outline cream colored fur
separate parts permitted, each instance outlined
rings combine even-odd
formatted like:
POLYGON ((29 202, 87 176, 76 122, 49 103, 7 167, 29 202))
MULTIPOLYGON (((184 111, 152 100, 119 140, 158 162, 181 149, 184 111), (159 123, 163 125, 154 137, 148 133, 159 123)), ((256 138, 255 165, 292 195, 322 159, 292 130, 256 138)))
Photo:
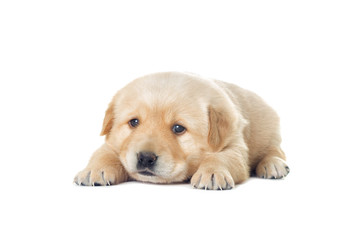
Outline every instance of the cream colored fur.
POLYGON ((160 183, 182 182, 190 179, 191 183, 195 188, 212 189, 229 189, 249 178, 251 172, 255 172, 257 176, 264 178, 281 178, 287 175, 289 170, 285 162, 285 156, 280 147, 281 140, 279 128, 279 118, 273 109, 266 104, 259 96, 235 85, 215 80, 207 79, 191 74, 172 72, 152 74, 136 79, 119 91, 112 100, 107 110, 101 135, 106 135, 105 143, 93 155, 87 167, 76 175, 75 182, 79 185, 87 185, 92 186, 117 184, 131 179, 141 181, 160 183), (137 152, 146 151, 155 153, 158 157, 152 176, 141 175, 137 167, 137 152), (172 127, 175 123, 184 126, 187 130, 179 135, 172 132, 172 127), (137 127, 131 127, 128 122, 132 119, 138 119, 140 123, 137 127))

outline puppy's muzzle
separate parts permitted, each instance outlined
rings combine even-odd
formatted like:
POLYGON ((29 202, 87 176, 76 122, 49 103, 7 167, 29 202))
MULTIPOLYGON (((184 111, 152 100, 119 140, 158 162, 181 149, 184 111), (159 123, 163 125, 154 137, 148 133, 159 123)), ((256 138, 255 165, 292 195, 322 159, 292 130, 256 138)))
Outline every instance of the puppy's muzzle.
POLYGON ((152 152, 139 152, 137 155, 137 169, 140 170, 145 170, 138 173, 146 175, 154 175, 151 171, 152 171, 158 158, 158 156, 152 152))

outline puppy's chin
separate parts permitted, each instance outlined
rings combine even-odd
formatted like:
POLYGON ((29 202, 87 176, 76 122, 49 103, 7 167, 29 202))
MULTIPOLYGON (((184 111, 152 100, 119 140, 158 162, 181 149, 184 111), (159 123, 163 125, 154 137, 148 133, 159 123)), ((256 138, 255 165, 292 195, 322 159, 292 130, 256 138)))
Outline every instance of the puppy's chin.
POLYGON ((177 163, 170 158, 162 157, 159 158, 156 168, 152 170, 144 169, 146 170, 137 170, 137 160, 134 154, 130 152, 126 154, 126 159, 122 162, 130 176, 132 178, 138 181, 156 183, 167 183, 182 182, 187 179, 187 166, 185 162, 179 162, 177 163))
POLYGON ((159 183, 167 183, 171 182, 166 179, 160 177, 154 174, 139 172, 141 173, 134 173, 129 175, 134 179, 138 181, 144 182, 159 183))
POLYGON ((184 182, 187 178, 186 174, 184 171, 178 172, 173 172, 168 174, 164 173, 160 176, 157 172, 153 172, 146 170, 148 171, 144 171, 134 172, 129 174, 132 178, 138 181, 144 182, 159 183, 167 183, 184 182))
POLYGON ((187 178, 186 176, 182 174, 182 176, 180 175, 173 178, 163 178, 155 175, 151 175, 151 176, 135 173, 134 174, 130 174, 130 176, 134 179, 138 181, 144 182, 157 183, 173 183, 184 182, 187 178))

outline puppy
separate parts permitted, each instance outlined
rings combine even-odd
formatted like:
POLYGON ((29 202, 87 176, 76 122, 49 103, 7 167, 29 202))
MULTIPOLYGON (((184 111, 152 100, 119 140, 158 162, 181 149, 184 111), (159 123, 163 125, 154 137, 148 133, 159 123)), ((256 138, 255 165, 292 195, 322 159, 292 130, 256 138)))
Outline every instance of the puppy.
POLYGON ((235 85, 215 80, 205 79, 195 75, 175 72, 167 72, 148 75, 135 80, 119 91, 113 98, 106 112, 101 134, 106 136, 105 142, 92 156, 86 168, 77 174, 74 180, 76 184, 86 186, 96 186, 117 184, 130 180, 135 180, 144 182, 161 183, 183 182, 189 180, 194 188, 218 190, 230 189, 249 178, 250 174, 254 173, 260 178, 278 179, 283 178, 289 173, 289 169, 285 162, 285 153, 280 149, 281 138, 279 128, 279 118, 273 109, 266 104, 259 96, 235 85))

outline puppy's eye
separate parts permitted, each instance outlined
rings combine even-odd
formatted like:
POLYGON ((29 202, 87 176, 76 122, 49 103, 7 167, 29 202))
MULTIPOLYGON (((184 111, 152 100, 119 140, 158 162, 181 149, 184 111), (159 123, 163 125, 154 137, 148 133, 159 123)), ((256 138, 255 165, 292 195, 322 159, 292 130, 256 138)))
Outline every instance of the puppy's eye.
POLYGON ((139 120, 137 119, 133 119, 129 121, 129 125, 133 128, 137 127, 139 124, 139 120))
POLYGON ((186 131, 186 128, 180 125, 176 124, 172 127, 172 131, 176 134, 181 134, 186 131))

